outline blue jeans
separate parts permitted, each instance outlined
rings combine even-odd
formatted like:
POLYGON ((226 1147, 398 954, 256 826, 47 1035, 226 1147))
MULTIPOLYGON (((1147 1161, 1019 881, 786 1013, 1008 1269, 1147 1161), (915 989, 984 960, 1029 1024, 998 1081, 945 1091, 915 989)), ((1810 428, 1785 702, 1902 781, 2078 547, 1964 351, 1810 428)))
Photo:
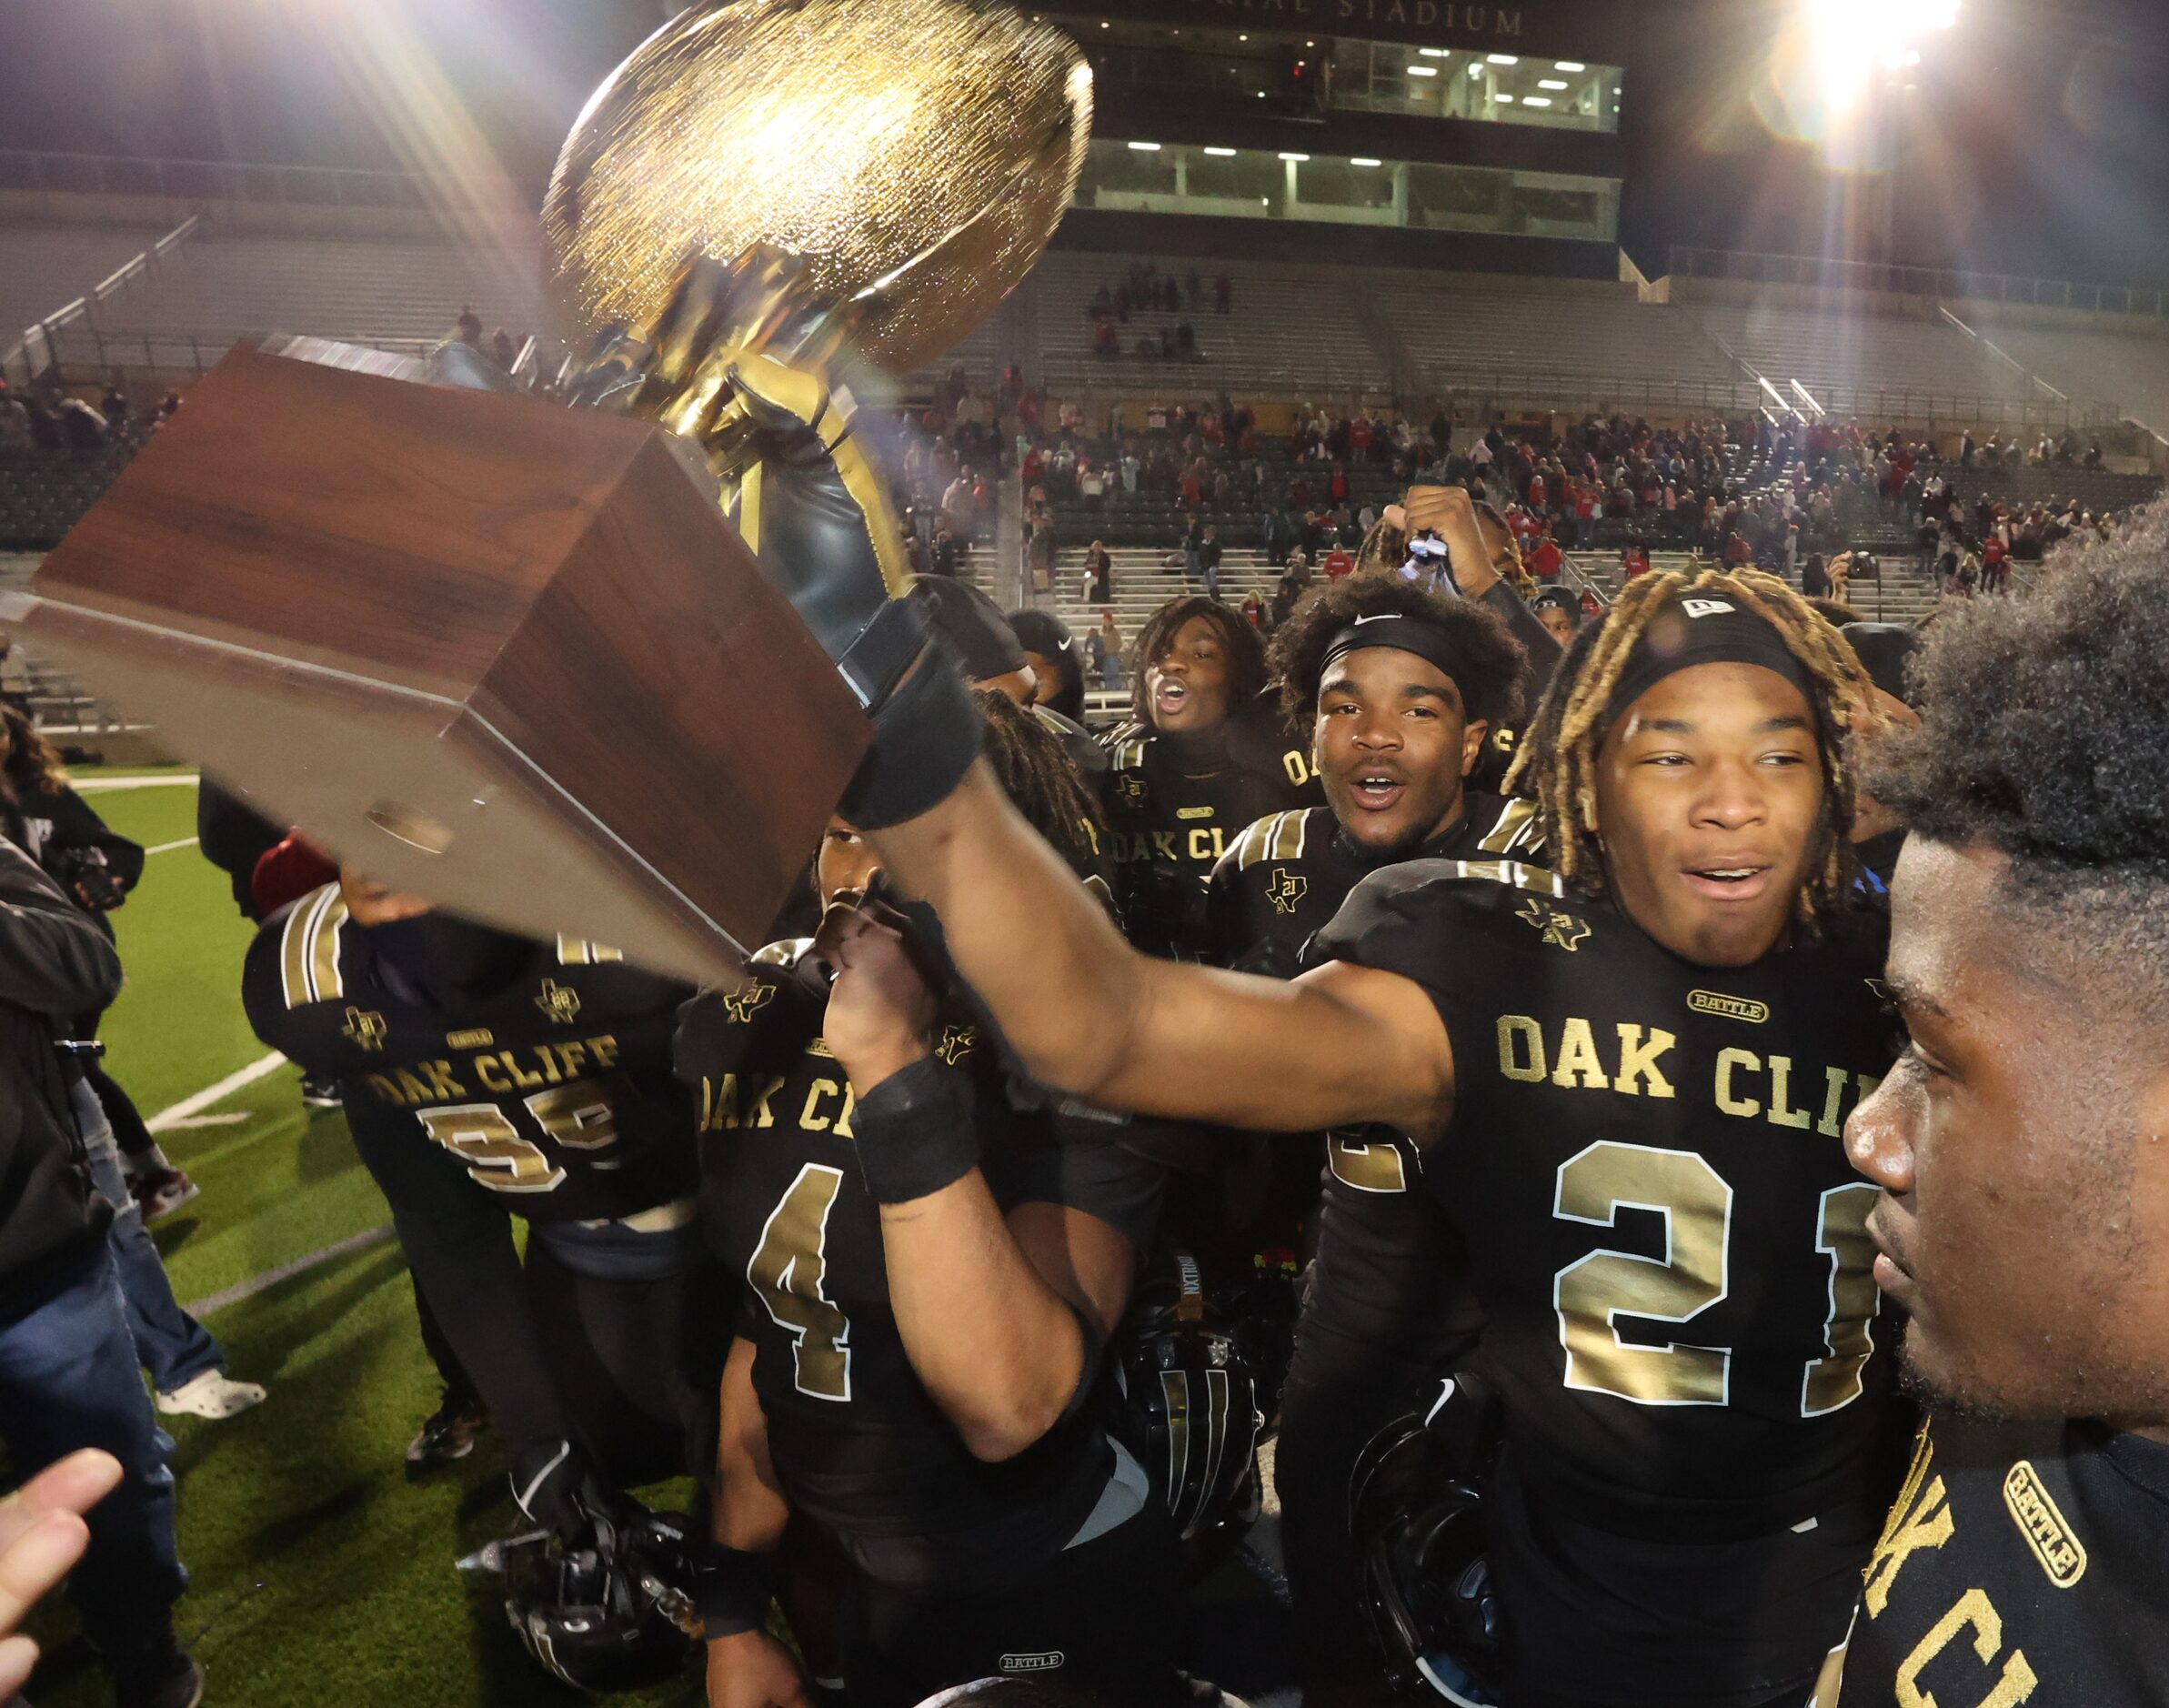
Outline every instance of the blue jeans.
POLYGON ((71 1086, 71 1101, 85 1140, 95 1185, 116 1210, 107 1236, 126 1309, 127 1323, 142 1366, 161 1393, 170 1393, 207 1371, 225 1369, 224 1352, 213 1336, 176 1301, 159 1252, 142 1221, 139 1206, 126 1182, 114 1134, 94 1090, 79 1079, 71 1086))
POLYGON ((143 1384, 111 1254, 104 1246, 85 1260, 80 1271, 42 1305, 0 1326, 0 1428, 15 1472, 25 1479, 75 1450, 97 1446, 115 1455, 125 1470, 121 1485, 88 1513, 90 1547, 66 1583, 86 1634, 105 1663, 120 1704, 128 1704, 163 1683, 180 1664, 169 1610, 186 1584, 176 1538, 174 1479, 167 1462, 174 1442, 158 1426, 143 1384))

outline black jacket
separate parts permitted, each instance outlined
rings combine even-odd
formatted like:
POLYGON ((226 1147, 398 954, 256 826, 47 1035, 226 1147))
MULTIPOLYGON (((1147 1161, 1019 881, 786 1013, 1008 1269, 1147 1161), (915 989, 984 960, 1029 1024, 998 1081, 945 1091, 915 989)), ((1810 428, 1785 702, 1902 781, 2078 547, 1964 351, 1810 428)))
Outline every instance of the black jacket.
POLYGON ((93 1186, 70 1106, 67 1081, 52 1044, 58 1018, 103 1010, 121 990, 120 959, 96 923, 60 892, 26 854, 12 845, 0 845, 0 1321, 14 1320, 45 1301, 103 1236, 112 1211, 93 1186))

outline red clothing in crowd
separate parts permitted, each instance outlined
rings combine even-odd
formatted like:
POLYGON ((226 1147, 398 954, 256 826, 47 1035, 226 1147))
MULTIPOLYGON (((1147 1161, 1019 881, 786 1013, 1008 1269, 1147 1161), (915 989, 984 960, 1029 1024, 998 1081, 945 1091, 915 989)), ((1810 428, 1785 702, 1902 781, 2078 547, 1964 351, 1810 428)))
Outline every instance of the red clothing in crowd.
POLYGON ((1338 547, 1323 559, 1323 568, 1329 581, 1336 581, 1352 573, 1355 567, 1355 557, 1343 547, 1338 547))
POLYGON ((1532 576, 1541 580, 1554 581, 1561 572, 1564 557, 1556 542, 1547 537, 1540 539, 1533 549, 1526 556, 1525 566, 1532 576))

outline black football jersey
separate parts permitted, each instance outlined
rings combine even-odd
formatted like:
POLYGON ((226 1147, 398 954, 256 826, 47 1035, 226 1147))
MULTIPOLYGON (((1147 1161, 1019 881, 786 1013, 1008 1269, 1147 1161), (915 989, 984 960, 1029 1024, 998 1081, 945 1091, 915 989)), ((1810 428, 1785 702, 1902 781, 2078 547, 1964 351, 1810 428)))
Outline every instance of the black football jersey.
POLYGON ((2089 1422, 2010 1423, 1938 1416, 1923 1428, 1913 1462, 1869 1565, 1846 1653, 1829 1666, 1813 1708, 1890 1708, 1890 1704, 1960 1703, 2002 1708, 2153 1708, 2169 1698, 2169 1447, 2089 1422))
POLYGON ((1178 743, 1133 725, 1121 726, 1108 738, 1110 764, 1100 785, 1110 826, 1118 909, 1132 943, 1150 953, 1197 959, 1205 953, 1203 893, 1210 871, 1245 829, 1260 818, 1300 805, 1298 779, 1242 764, 1220 741, 1178 743))
MULTIPOLYGON (((1294 977, 1304 944, 1332 919, 1354 887, 1379 867, 1351 847, 1328 807, 1272 814, 1250 825, 1213 869, 1209 883, 1206 914, 1210 955, 1213 964, 1279 977, 1294 977)), ((1409 856, 1412 859, 1504 858, 1541 864, 1542 841, 1535 802, 1470 792, 1456 823, 1409 856)))
POLYGON ((244 1005, 257 1036, 315 1076, 336 1079, 356 1148, 396 1210, 482 1197, 528 1221, 621 1221, 692 1200, 698 1182, 690 1099, 670 1070, 675 1016, 689 988, 628 965, 612 950, 573 939, 535 944, 531 968, 491 995, 444 1010, 374 953, 367 931, 351 923, 336 885, 327 885, 270 917, 250 946, 244 970, 244 1005))
POLYGON ((1739 970, 1702 969, 1668 953, 1606 900, 1569 899, 1552 876, 1519 864, 1438 861, 1392 868, 1361 884, 1312 952, 1398 973, 1422 985, 1445 1021, 1457 1087, 1451 1127, 1421 1158, 1422 1183, 1461 1227, 1482 1308, 1484 1361, 1495 1376, 1528 1486, 1551 1489, 1595 1522, 1679 1537, 1751 1537, 1875 1498, 1868 1468, 1884 1446, 1891 1357, 1864 1222, 1877 1193, 1849 1167, 1841 1139, 1843 1118, 1877 1086, 1894 1055, 1878 986, 1884 932, 1878 919, 1828 943, 1802 943, 1739 970))
MULTIPOLYGON (((854 1088, 819 1034, 826 999, 798 976, 802 942, 772 946, 755 959, 752 982, 737 993, 704 992, 685 1009, 678 1046, 678 1071, 698 1092, 702 1169, 701 1221, 711 1249, 744 1283, 737 1331, 754 1345, 753 1381, 768 1419, 770 1453, 790 1502, 836 1539, 857 1565, 879 1581, 910 1587, 993 1587, 1019 1564, 1045 1560, 1074 1534, 1103 1490, 1114 1462, 1106 1436, 1086 1408, 1013 1460, 992 1465, 975 1459, 914 1373, 890 1306, 879 1208, 864 1186, 853 1150, 854 1088)), ((971 1080, 984 1176, 1004 1211, 1028 1201, 1063 1203, 1100 1218, 1145 1251, 1158 1206, 1159 1170, 1116 1143, 1056 1142, 1055 1116, 1013 1111, 992 1044, 966 1019, 943 1021, 935 1051, 946 1067, 971 1080)))

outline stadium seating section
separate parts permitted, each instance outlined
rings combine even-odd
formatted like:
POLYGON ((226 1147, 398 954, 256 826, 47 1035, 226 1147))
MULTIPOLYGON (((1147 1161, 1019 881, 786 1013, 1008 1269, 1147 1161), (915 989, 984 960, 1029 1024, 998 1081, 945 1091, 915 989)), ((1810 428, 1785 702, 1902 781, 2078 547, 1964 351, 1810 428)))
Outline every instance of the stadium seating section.
POLYGON ((157 241, 158 231, 128 227, 18 226, 0 228, 0 350, 11 348, 22 338, 25 328, 91 292, 97 284, 157 241))
MULTIPOLYGON (((1019 357, 1058 396, 1090 384, 1165 385, 1179 371, 1188 390, 1223 389, 1320 402, 1387 399, 1397 388, 1572 406, 1750 407, 1764 377, 1784 392, 1797 379, 1837 415, 1883 414, 1911 397, 1947 421, 1978 405, 1983 420, 2016 419, 2018 404, 2054 405, 2034 377, 2068 397, 2081 415, 2107 405, 2160 427, 2169 420, 2169 337, 1983 326, 2003 356, 1935 313, 1843 312, 1777 301, 1642 304, 1631 286, 1240 261, 1160 262, 1207 286, 1196 307, 1132 311, 1118 357, 1096 357, 1088 309, 1097 290, 1122 283, 1133 257, 1061 249, 1049 252, 1006 313, 909 379, 919 391, 957 366, 980 384, 1019 357), (1136 355, 1137 344, 1184 320, 1194 327, 1200 359, 1175 369, 1136 355), (1215 313, 1210 285, 1223 272, 1233 283, 1234 313, 1215 313)), ((96 311, 97 339, 75 332, 63 345, 71 367, 184 365, 242 332, 278 329, 408 346, 443 335, 463 303, 519 337, 546 324, 534 269, 539 234, 514 226, 470 244, 220 235, 213 226, 96 311)), ((21 226, 0 229, 0 348, 146 247, 157 234, 136 228, 21 226)))

